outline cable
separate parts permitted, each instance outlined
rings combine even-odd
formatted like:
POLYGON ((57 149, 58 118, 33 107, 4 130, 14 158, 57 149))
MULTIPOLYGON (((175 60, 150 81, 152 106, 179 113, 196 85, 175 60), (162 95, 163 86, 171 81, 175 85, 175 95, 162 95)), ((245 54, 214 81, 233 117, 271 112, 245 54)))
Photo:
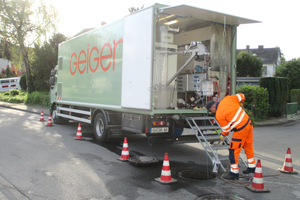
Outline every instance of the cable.
MULTIPOLYGON (((251 181, 253 178, 252 176, 248 181, 232 180, 228 180, 223 178, 223 177, 226 173, 227 172, 229 171, 229 161, 228 159, 227 166, 227 167, 225 171, 220 177, 221 179, 230 184, 240 187, 242 187, 250 185, 251 181)), ((278 170, 278 174, 264 175, 262 176, 265 177, 269 177, 278 176, 282 173, 279 171, 278 170)), ((238 176, 241 178, 246 177, 243 175, 238 176)))
POLYGON ((226 27, 226 16, 224 16, 224 24, 223 37, 226 37, 227 36, 226 27))

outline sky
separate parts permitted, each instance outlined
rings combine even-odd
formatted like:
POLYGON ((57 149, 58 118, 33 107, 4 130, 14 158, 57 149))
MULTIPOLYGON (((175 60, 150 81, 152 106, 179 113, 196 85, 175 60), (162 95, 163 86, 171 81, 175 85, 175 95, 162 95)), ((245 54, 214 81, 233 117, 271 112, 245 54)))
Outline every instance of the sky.
POLYGON ((245 49, 247 44, 251 48, 258 48, 258 45, 262 45, 266 48, 280 47, 282 53, 287 60, 300 57, 300 35, 299 16, 299 12, 300 0, 273 1, 269 0, 253 0, 249 1, 235 0, 201 0, 193 1, 187 0, 183 1, 177 0, 129 0, 85 0, 81 1, 61 0, 44 0, 53 5, 57 11, 59 20, 58 25, 58 32, 68 36, 73 36, 86 28, 93 28, 100 27, 102 21, 109 23, 122 18, 130 14, 127 8, 134 7, 148 7, 156 3, 164 4, 174 6, 183 4, 236 16, 256 20, 262 23, 240 25, 237 29, 237 49, 245 49))

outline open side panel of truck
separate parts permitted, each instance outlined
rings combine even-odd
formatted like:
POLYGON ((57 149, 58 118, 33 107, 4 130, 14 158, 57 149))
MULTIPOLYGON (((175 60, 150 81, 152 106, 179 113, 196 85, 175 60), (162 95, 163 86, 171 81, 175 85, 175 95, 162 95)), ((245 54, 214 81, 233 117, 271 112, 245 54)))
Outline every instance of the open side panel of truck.
POLYGON ((152 82, 151 77, 152 77, 153 53, 153 29, 154 19, 153 15, 154 9, 155 8, 151 7, 147 9, 130 15, 124 18, 123 56, 122 77, 122 93, 121 106, 124 108, 129 108, 151 110, 151 86, 152 82))

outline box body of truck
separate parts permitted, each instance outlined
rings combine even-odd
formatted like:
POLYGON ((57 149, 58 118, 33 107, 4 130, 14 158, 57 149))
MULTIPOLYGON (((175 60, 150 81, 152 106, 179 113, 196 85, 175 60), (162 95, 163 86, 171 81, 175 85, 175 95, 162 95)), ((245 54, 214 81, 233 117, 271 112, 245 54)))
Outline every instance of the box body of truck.
POLYGON ((117 21, 92 30, 69 40, 59 45, 58 66, 52 71, 51 102, 51 112, 54 123, 71 120, 92 124, 94 128, 95 136, 98 141, 106 141, 115 134, 126 131, 137 133, 144 133, 150 137, 178 137, 182 134, 183 128, 187 126, 183 117, 204 115, 208 112, 204 107, 205 103, 211 99, 220 100, 228 92, 228 76, 234 79, 236 58, 236 27, 242 23, 254 23, 255 21, 184 5, 172 7, 159 4, 155 5, 133 13, 117 21))

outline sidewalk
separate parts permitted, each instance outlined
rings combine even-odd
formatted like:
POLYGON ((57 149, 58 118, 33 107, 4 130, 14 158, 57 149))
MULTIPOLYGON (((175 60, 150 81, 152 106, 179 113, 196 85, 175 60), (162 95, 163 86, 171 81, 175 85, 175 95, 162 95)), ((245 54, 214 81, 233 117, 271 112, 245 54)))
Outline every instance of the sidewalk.
MULTIPOLYGON (((300 121, 300 115, 292 115, 292 116, 269 119, 261 122, 255 122, 257 123, 253 126, 278 126, 289 125, 297 122, 300 121)), ((0 101, 0 107, 5 107, 18 110, 34 113, 41 114, 41 111, 43 111, 44 115, 45 116, 49 115, 49 108, 34 106, 27 105, 21 104, 9 103, 0 101)))
POLYGON ((49 108, 45 107, 32 106, 28 105, 12 103, 4 102, 0 101, 0 107, 4 107, 18 110, 23 111, 24 111, 32 113, 41 114, 41 111, 43 111, 44 115, 45 116, 49 115, 49 108))

